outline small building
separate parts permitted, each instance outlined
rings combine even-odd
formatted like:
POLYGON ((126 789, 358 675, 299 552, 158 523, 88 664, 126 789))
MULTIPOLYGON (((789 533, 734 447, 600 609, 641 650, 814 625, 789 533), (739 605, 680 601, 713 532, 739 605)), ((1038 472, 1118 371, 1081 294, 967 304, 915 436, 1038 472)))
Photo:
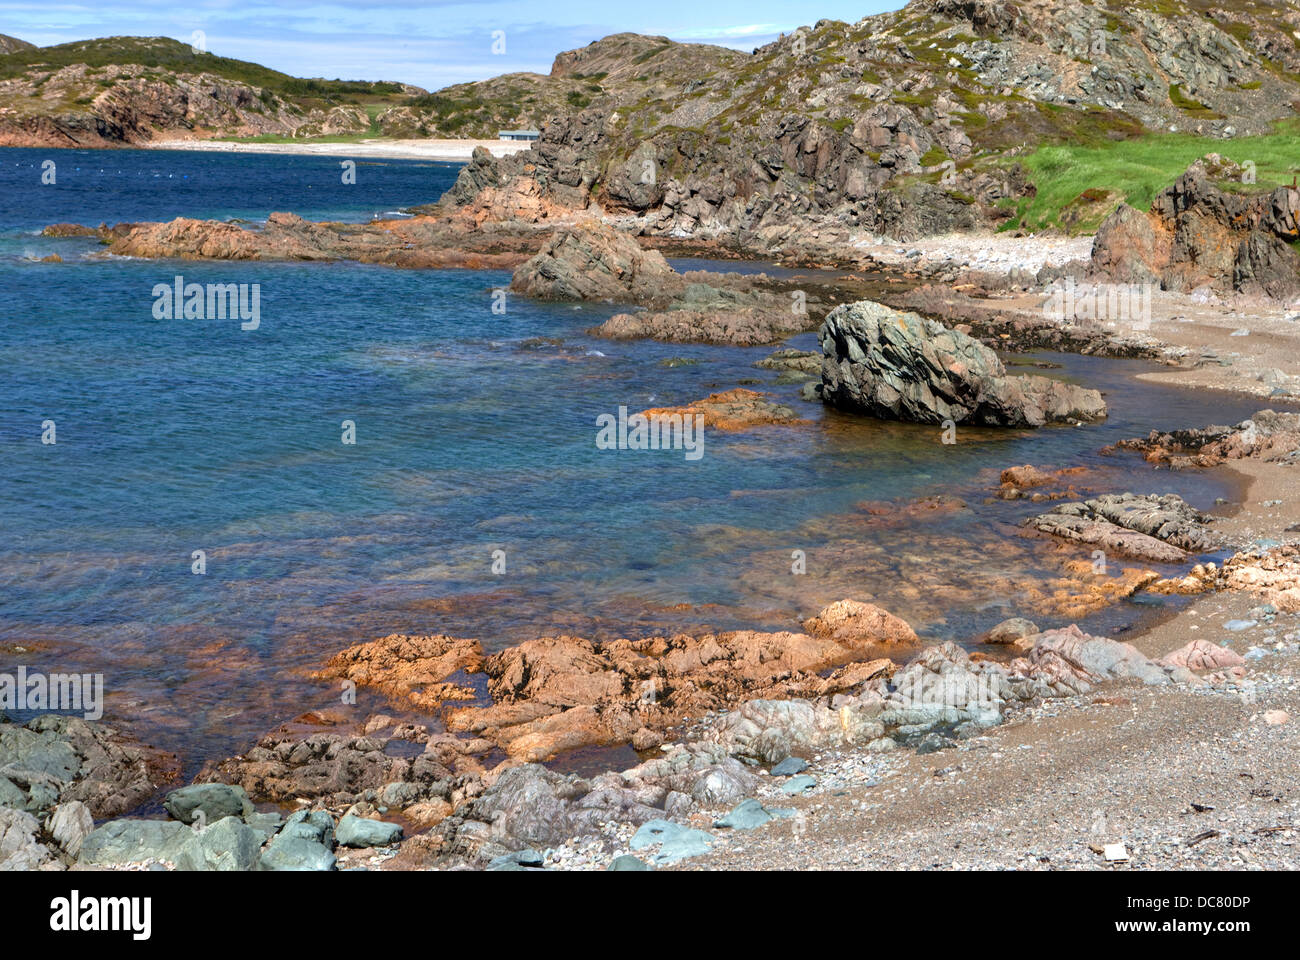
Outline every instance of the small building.
POLYGON ((523 141, 536 141, 540 135, 540 131, 536 130, 500 130, 497 137, 502 140, 523 141))

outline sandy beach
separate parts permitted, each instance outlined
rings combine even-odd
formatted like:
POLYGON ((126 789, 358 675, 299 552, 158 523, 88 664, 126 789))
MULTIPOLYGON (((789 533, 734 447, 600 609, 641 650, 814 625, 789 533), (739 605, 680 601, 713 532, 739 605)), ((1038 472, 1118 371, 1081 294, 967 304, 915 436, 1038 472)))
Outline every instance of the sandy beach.
POLYGON ((397 139, 376 138, 356 141, 310 141, 287 143, 267 143, 220 140, 166 140, 148 144, 149 148, 157 149, 286 155, 430 160, 455 162, 468 161, 476 147, 482 146, 495 157, 504 157, 532 149, 532 143, 527 141, 451 139, 397 139))

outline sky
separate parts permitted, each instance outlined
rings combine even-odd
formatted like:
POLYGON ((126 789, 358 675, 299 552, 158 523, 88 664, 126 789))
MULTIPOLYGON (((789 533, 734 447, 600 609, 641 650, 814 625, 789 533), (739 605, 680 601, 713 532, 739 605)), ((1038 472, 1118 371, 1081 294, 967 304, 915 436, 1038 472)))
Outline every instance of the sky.
POLYGON ((0 32, 41 45, 116 35, 167 36, 192 44, 201 30, 203 48, 215 54, 253 61, 297 76, 402 81, 431 89, 516 71, 548 72, 555 54, 620 31, 665 36, 681 41, 712 43, 748 50, 824 17, 854 22, 869 14, 901 8, 905 0, 703 0, 396 0, 325 2, 318 0, 141 0, 113 3, 65 2, 58 0, 0 0, 0 32))

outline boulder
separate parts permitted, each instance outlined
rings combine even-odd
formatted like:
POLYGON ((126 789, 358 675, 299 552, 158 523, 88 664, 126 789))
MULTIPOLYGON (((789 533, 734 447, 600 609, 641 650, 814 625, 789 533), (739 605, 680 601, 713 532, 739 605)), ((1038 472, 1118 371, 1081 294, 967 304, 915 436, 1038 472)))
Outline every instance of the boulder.
POLYGON ((827 404, 883 419, 990 426, 1038 427, 1050 422, 1094 421, 1105 416, 1107 407, 1098 392, 1040 376, 1008 376, 996 354, 977 340, 913 313, 904 313, 868 300, 837 307, 827 316, 819 332, 822 349, 822 397, 827 404))
POLYGON ((85 839, 94 829, 93 817, 84 803, 75 800, 57 805, 46 822, 46 830, 64 852, 74 858, 78 855, 85 839))
POLYGON ((1196 639, 1159 659, 1157 663, 1166 667, 1182 667, 1196 672, 1213 671, 1242 666, 1245 662, 1241 656, 1232 650, 1203 639, 1196 639))
POLYGON ((241 819, 253 811, 252 803, 243 787, 217 783, 203 783, 190 785, 169 793, 163 803, 164 809, 174 818, 188 825, 193 823, 202 816, 204 824, 213 824, 225 818, 234 817, 241 819))
POLYGON ((918 637, 909 624, 878 606, 850 599, 844 599, 827 606, 816 616, 803 622, 804 629, 811 635, 832 640, 838 643, 854 647, 872 644, 906 644, 918 642, 918 637))
POLYGON ((662 295, 666 289, 681 285, 681 278, 658 251, 642 249, 634 237, 595 221, 588 221, 556 232, 537 254, 516 269, 509 286, 513 292, 544 299, 634 302, 662 295))
POLYGON ((257 863, 256 869, 263 871, 333 871, 336 867, 336 856, 325 844, 302 837, 282 833, 271 839, 257 863))
POLYGON ((194 834, 190 828, 178 822, 151 820, 116 820, 101 825, 86 837, 82 843, 77 862, 83 865, 112 866, 154 860, 174 863, 186 843, 194 834))
POLYGON ((51 862, 53 858, 48 848, 36 840, 41 825, 36 818, 25 811, 9 808, 0 808, 0 871, 27 871, 39 869, 51 862))
POLYGON ((353 814, 347 814, 340 820, 335 833, 337 843, 342 846, 364 848, 390 845, 400 839, 403 831, 399 825, 376 820, 359 817, 353 814))
POLYGON ((998 645, 1015 644, 1025 638, 1033 636, 1039 633, 1038 627, 1032 622, 1023 618, 1011 618, 996 625, 985 635, 984 642, 998 645))
POLYGON ((261 833, 246 825, 236 816, 227 816, 200 830, 192 831, 181 847, 175 858, 175 869, 189 871, 245 871, 254 869, 258 861, 263 840, 261 833))

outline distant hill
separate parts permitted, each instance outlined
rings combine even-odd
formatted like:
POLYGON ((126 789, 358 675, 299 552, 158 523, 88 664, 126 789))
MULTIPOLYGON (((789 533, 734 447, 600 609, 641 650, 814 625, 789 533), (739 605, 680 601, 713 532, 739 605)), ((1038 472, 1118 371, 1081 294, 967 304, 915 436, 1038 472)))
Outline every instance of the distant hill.
POLYGON ((422 88, 400 83, 296 78, 254 63, 213 55, 168 38, 115 37, 42 47, 22 44, 0 57, 0 145, 96 146, 145 142, 162 136, 313 136, 375 133, 374 117, 383 110, 426 94, 422 88))
POLYGON ((11 36, 0 34, 0 55, 3 55, 18 51, 29 49, 33 49, 35 45, 11 36))

